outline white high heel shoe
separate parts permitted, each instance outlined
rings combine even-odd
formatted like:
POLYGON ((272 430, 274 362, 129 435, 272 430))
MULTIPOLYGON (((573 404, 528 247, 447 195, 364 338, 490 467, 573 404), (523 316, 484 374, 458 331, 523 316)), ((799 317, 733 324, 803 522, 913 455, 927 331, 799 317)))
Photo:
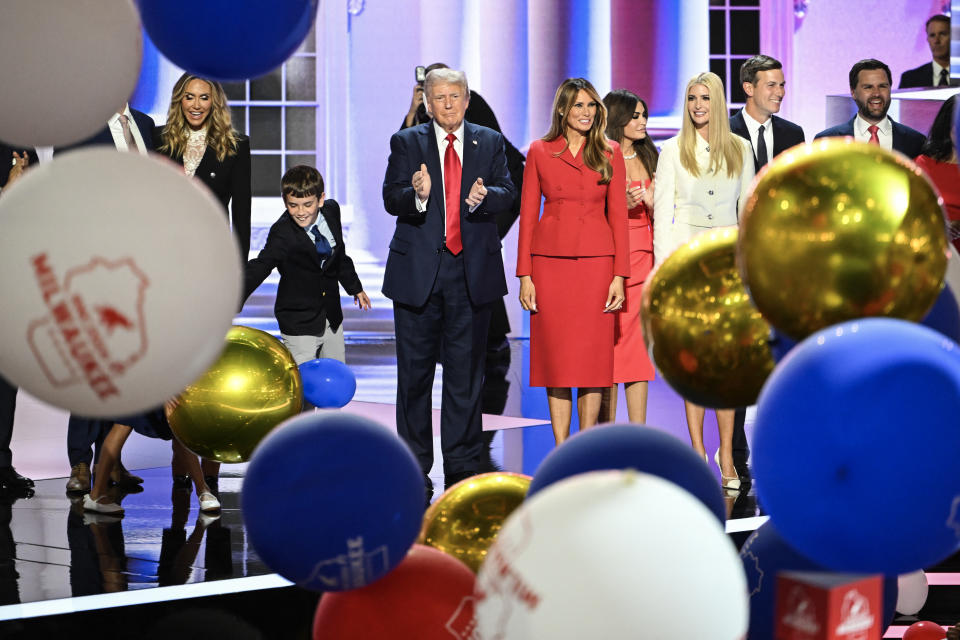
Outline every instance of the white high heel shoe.
POLYGON ((737 475, 730 477, 724 476, 721 465, 720 464, 719 449, 715 452, 714 460, 721 472, 721 484, 724 490, 739 491, 741 488, 741 481, 737 475))

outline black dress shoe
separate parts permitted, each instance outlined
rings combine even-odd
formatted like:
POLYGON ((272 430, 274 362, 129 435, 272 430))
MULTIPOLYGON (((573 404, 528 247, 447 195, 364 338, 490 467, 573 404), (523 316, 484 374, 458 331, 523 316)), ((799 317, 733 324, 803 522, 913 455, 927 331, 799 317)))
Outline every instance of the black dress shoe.
POLYGON ((24 489, 34 487, 34 481, 17 473, 13 466, 9 466, 0 467, 0 487, 7 489, 24 489))

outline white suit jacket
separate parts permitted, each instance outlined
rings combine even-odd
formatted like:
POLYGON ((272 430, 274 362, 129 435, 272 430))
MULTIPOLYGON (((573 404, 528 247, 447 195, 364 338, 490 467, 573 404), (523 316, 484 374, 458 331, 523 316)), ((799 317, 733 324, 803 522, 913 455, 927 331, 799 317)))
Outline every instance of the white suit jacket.
POLYGON ((709 154, 707 142, 697 134, 696 158, 700 172, 700 177, 694 177, 684 169, 680 162, 678 136, 664 141, 660 154, 655 178, 654 229, 653 239, 655 264, 661 263, 677 248, 699 233, 710 228, 738 224, 739 212, 755 174, 751 148, 731 133, 740 144, 743 155, 743 169, 741 174, 729 178, 724 168, 713 174, 706 172, 709 165, 709 154))

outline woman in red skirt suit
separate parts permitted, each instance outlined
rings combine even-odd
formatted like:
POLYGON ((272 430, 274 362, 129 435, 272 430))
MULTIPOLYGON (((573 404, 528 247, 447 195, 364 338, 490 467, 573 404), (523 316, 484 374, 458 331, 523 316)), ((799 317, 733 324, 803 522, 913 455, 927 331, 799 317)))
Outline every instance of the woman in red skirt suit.
POLYGON ((646 421, 648 382, 654 378, 654 367, 649 357, 644 341, 640 313, 642 288, 653 266, 653 244, 652 227, 654 182, 658 156, 657 149, 646 133, 648 111, 646 103, 632 92, 620 89, 608 93, 603 100, 608 112, 606 134, 609 139, 619 142, 625 163, 630 255, 630 275, 626 282, 624 307, 615 314, 614 384, 609 391, 605 391, 600 420, 610 422, 616 421, 617 397, 617 383, 624 383, 629 421, 641 425, 646 421))
POLYGON ((606 110, 593 86, 585 78, 565 79, 555 94, 550 132, 530 145, 525 171, 521 201, 517 274, 520 279, 520 303, 530 313, 530 386, 546 386, 553 431, 557 445, 568 437, 572 411, 572 387, 579 388, 577 406, 581 430, 597 423, 602 389, 613 384, 614 313, 624 302, 624 278, 630 274, 624 163, 618 144, 605 139, 606 110))

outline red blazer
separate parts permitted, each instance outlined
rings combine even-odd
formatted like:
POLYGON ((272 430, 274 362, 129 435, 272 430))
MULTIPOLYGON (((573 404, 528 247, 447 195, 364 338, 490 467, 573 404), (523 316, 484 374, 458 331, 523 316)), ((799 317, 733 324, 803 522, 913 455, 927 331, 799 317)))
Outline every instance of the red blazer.
POLYGON ((960 220, 960 169, 957 164, 938 161, 929 156, 921 155, 915 159, 916 164, 923 169, 940 193, 947 214, 948 220, 953 221, 960 220))
POLYGON ((530 145, 523 181, 520 216, 517 276, 531 275, 532 255, 565 257, 614 256, 614 274, 629 277, 630 273, 624 160, 617 142, 608 141, 613 150, 609 156, 613 167, 613 175, 610 184, 598 184, 599 174, 585 166, 582 159, 582 147, 575 159, 567 149, 557 156, 567 142, 561 137, 548 142, 537 140, 530 145), (540 216, 541 195, 546 199, 540 216))

